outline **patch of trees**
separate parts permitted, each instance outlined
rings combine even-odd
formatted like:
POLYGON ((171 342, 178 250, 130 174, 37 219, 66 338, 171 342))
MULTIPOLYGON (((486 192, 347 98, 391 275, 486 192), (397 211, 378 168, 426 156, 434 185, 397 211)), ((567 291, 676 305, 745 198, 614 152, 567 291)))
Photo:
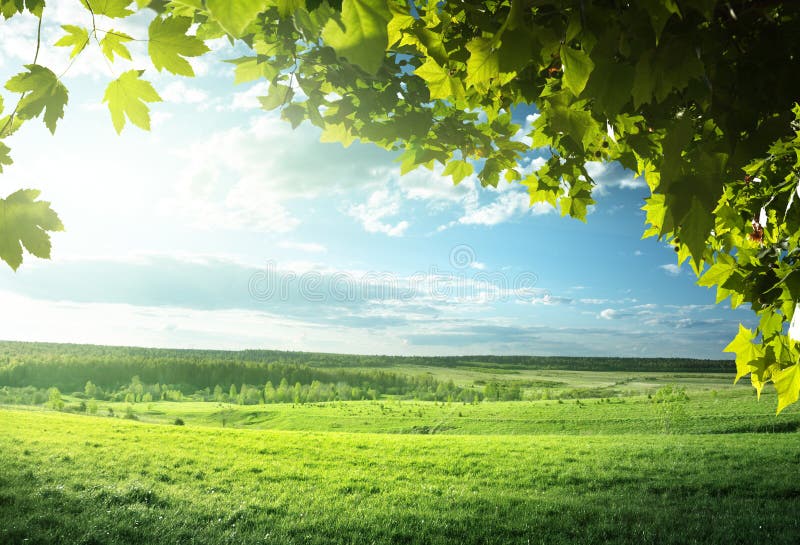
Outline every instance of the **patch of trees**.
MULTIPOLYGON (((277 384, 269 380, 263 385, 242 383, 241 385, 233 384, 226 388, 219 384, 187 394, 171 385, 157 383, 153 384, 144 383, 138 376, 134 376, 129 383, 115 390, 105 390, 88 381, 83 392, 74 392, 75 396, 116 402, 137 403, 147 403, 155 401, 198 401, 228 403, 247 405, 278 403, 309 403, 358 400, 378 400, 382 395, 381 390, 368 384, 352 385, 346 382, 324 383, 317 380, 304 384, 300 382, 291 383, 284 377, 277 384)), ((477 402, 484 398, 481 392, 471 388, 460 388, 451 381, 446 382, 436 381, 427 376, 410 379, 406 389, 399 394, 416 400, 477 402)))
POLYGON ((519 383, 515 382, 510 383, 502 382, 489 382, 484 387, 484 398, 491 401, 513 401, 522 399, 522 391, 519 383))
POLYGON ((317 367, 293 361, 266 361, 242 356, 241 352, 169 350, 9 342, 0 344, 0 386, 43 388, 53 387, 77 397, 133 402, 164 400, 181 401, 187 396, 207 401, 221 401, 248 404, 261 403, 376 399, 384 395, 398 395, 415 399, 436 401, 459 400, 473 401, 482 398, 479 392, 458 387, 451 381, 445 383, 428 374, 413 375, 381 369, 362 369, 327 367, 317 367))

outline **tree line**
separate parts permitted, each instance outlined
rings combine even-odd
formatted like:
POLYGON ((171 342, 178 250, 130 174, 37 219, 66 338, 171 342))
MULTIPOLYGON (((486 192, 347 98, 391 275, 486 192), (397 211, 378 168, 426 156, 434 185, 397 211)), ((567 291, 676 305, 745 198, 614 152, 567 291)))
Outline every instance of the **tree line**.
POLYGON ((47 345, 35 343, 0 343, 0 386, 14 387, 55 388, 67 393, 82 394, 89 398, 131 402, 165 400, 181 401, 186 395, 205 401, 221 401, 241 403, 351 400, 376 399, 385 395, 397 395, 423 400, 470 400, 481 397, 481 393, 438 380, 429 374, 414 374, 381 368, 317 367, 295 361, 271 361, 244 356, 239 352, 168 350, 67 345, 47 345))
MULTIPOLYGON (((0 341, 0 384, 19 385, 31 384, 48 373, 61 373, 67 389, 78 389, 88 380, 119 387, 136 374, 149 383, 159 382, 192 384, 192 374, 201 370, 205 376, 202 387, 234 383, 262 383, 259 374, 270 363, 276 368, 294 368, 293 374, 285 375, 290 384, 297 382, 310 385, 311 381, 361 383, 352 373, 386 373, 379 380, 387 390, 392 387, 391 381, 403 377, 395 373, 380 370, 395 367, 432 367, 487 371, 556 370, 603 371, 716 372, 733 372, 732 361, 677 358, 574 357, 568 356, 405 356, 363 355, 265 350, 224 351, 220 350, 170 349, 46 343, 33 343, 0 341)), ((266 378, 277 385, 283 377, 276 374, 266 378)), ((40 386, 51 386, 46 380, 40 386)))

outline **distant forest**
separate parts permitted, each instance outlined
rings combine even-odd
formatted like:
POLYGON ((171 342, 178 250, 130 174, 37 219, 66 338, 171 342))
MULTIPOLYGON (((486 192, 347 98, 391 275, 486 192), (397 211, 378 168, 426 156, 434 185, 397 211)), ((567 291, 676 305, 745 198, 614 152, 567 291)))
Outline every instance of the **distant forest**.
POLYGON ((409 372, 408 367, 432 367, 506 371, 534 369, 611 371, 708 372, 731 372, 733 368, 731 361, 657 358, 502 356, 451 356, 445 357, 353 355, 265 350, 226 351, 214 350, 162 349, 42 343, 0 342, 0 386, 45 388, 56 387, 65 392, 82 391, 88 381, 109 392, 128 387, 133 377, 145 384, 165 386, 187 394, 220 387, 226 390, 232 385, 253 385, 263 387, 266 383, 296 385, 331 385, 331 391, 343 391, 345 385, 365 395, 412 395, 420 399, 437 399, 443 396, 460 398, 465 392, 449 383, 445 384, 428 375, 409 372), (403 371, 392 369, 403 366, 403 371))

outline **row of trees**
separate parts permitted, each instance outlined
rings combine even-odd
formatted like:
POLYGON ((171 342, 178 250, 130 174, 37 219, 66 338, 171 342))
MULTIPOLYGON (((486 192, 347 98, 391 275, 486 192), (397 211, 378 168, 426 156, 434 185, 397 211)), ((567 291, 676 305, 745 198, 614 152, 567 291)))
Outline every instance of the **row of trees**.
POLYGON ((436 367, 483 371, 500 370, 511 372, 529 369, 546 369, 623 371, 729 372, 732 368, 728 361, 656 358, 589 358, 521 356, 473 356, 429 357, 370 356, 260 350, 232 351, 160 349, 41 343, 0 342, 0 385, 48 387, 54 384, 66 391, 78 391, 88 379, 105 388, 118 389, 127 383, 133 375, 148 383, 187 385, 180 390, 187 394, 206 387, 235 384, 263 384, 268 380, 277 385, 285 378, 289 384, 310 384, 315 380, 325 383, 347 382, 352 385, 367 385, 387 393, 404 393, 412 388, 408 383, 408 373, 393 372, 392 367, 436 367))
POLYGON ((128 384, 134 375, 147 384, 168 384, 185 395, 207 388, 213 389, 216 385, 265 384, 269 381, 278 386, 285 379, 291 386, 297 383, 309 385, 315 381, 325 384, 346 383, 366 391, 372 389, 388 394, 403 395, 415 391, 436 391, 438 382, 430 376, 413 376, 384 369, 354 369, 350 367, 317 366, 303 362, 298 358, 293 361, 272 361, 255 358, 243 352, 138 349, 8 342, 0 344, 0 385, 45 387, 56 386, 63 391, 80 391, 88 381, 107 391, 116 391, 128 384))
MULTIPOLYGON (((157 383, 148 384, 135 375, 127 384, 117 389, 106 389, 99 387, 92 381, 87 381, 82 391, 72 394, 83 398, 132 403, 147 403, 155 401, 181 401, 190 399, 200 401, 234 403, 242 405, 252 405, 268 403, 308 403, 332 401, 365 400, 377 400, 385 393, 377 387, 367 384, 353 385, 346 382, 326 383, 317 380, 304 384, 300 382, 291 383, 284 377, 276 384, 269 380, 262 386, 244 383, 239 386, 235 384, 225 387, 218 384, 213 387, 207 387, 185 394, 176 386, 157 383)), ((427 376, 411 383, 412 387, 398 394, 408 398, 432 401, 478 401, 486 397, 485 392, 459 387, 451 380, 446 382, 436 381, 427 376)), ((514 399, 520 399, 518 386, 517 395, 514 399)), ((502 399, 511 399, 504 395, 502 399)), ((501 399, 495 396, 489 399, 501 399)))
POLYGON ((522 390, 520 385, 514 382, 510 383, 500 382, 489 382, 484 387, 484 396, 487 400, 498 401, 502 400, 507 401, 522 400, 522 390))
MULTIPOLYGON (((252 405, 278 403, 310 403, 357 400, 378 400, 382 394, 374 388, 363 388, 345 383, 329 384, 314 381, 310 384, 295 383, 292 387, 284 378, 276 387, 270 380, 263 386, 243 384, 238 387, 233 383, 226 389, 219 385, 201 390, 186 396, 180 391, 158 383, 150 385, 144 383, 137 377, 133 377, 129 384, 115 391, 108 391, 98 387, 91 381, 87 382, 82 392, 73 392, 72 396, 80 399, 80 412, 96 413, 98 400, 133 404, 157 401, 201 401, 252 405)), ((488 386, 482 391, 472 388, 459 388, 450 381, 446 383, 439 382, 435 391, 419 390, 407 393, 406 397, 424 401, 474 403, 484 400, 498 400, 521 399, 518 386, 515 396, 508 397, 505 387, 501 396, 485 393, 496 391, 497 385, 488 386)), ((63 410, 65 405, 60 388, 37 388, 30 386, 18 388, 8 386, 0 388, 0 404, 44 405, 55 410, 63 410)))

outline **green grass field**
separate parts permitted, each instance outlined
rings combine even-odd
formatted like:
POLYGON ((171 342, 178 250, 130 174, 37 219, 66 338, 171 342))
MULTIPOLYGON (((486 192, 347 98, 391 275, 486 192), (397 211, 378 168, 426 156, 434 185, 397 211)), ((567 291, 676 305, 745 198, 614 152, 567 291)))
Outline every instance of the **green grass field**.
POLYGON ((620 374, 552 372, 563 388, 624 386, 630 395, 557 401, 487 402, 476 404, 419 402, 393 399, 300 405, 284 404, 246 406, 196 402, 159 402, 129 405, 135 420, 121 418, 129 404, 100 402, 97 417, 6 405, 0 412, 0 534, 1 544, 200 543, 352 544, 369 543, 637 543, 797 543, 800 525, 795 514, 800 504, 800 433, 800 411, 793 407, 774 417, 775 397, 766 393, 759 402, 746 386, 732 387, 728 376, 652 376, 620 374), (667 380, 685 385, 689 401, 656 404, 646 397, 667 380), (186 426, 171 425, 179 417, 186 426))

